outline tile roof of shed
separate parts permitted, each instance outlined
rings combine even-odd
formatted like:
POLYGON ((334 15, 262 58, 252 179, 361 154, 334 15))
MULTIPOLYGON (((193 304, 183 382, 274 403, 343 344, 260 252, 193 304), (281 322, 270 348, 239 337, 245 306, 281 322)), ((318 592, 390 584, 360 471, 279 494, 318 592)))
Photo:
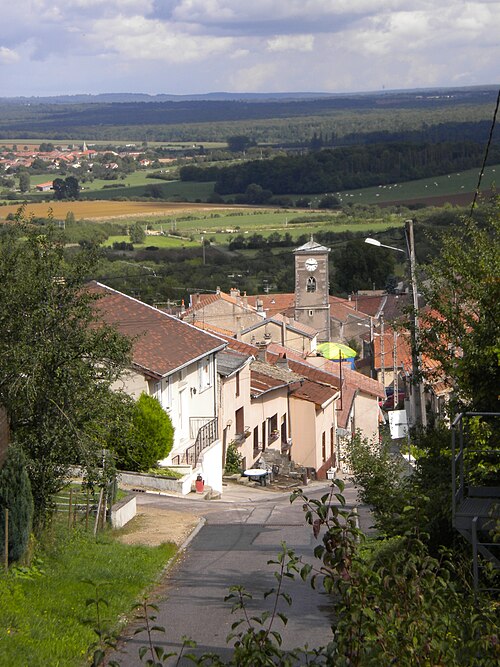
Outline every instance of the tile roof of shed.
POLYGON ((119 332, 133 339, 133 364, 156 377, 162 377, 207 355, 223 349, 228 345, 222 338, 214 336, 140 301, 93 280, 88 286, 89 291, 101 295, 95 306, 104 322, 116 327, 119 332))

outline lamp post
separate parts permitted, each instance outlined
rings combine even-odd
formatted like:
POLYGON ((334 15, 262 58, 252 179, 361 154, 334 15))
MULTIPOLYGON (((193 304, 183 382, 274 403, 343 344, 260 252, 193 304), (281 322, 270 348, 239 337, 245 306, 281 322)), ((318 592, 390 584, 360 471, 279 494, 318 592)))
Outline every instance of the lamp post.
POLYGON ((411 322, 411 342, 412 364, 412 382, 413 414, 416 426, 426 427, 427 423, 425 407, 424 390, 421 375, 421 356, 419 350, 419 337, 420 330, 418 316, 418 295, 416 275, 416 264, 413 229, 413 220, 405 220, 405 227, 406 251, 396 247, 383 244, 376 239, 366 237, 365 242, 374 246, 387 248, 395 251, 404 253, 407 258, 409 266, 413 308, 413 316, 411 322))

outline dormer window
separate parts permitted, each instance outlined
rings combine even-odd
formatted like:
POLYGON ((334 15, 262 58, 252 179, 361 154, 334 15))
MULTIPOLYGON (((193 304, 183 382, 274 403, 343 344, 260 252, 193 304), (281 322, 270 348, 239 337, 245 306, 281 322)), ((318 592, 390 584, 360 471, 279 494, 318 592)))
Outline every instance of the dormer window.
POLYGON ((306 287, 307 292, 315 292, 317 287, 316 279, 314 277, 310 276, 307 280, 306 287))

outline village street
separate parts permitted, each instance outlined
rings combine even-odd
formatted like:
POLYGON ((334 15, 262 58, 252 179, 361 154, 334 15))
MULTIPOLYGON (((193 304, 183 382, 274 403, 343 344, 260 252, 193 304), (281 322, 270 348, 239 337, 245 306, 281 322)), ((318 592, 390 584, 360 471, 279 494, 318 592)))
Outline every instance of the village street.
MULTIPOLYGON (((179 650, 184 635, 197 641, 197 653, 212 651, 227 656, 226 638, 240 612, 232 616, 230 602, 223 601, 231 585, 243 585, 255 598, 248 604, 252 615, 272 607, 273 598, 263 601, 263 593, 277 583, 273 575, 276 566, 266 564, 271 558, 275 560, 283 542, 310 561, 316 541, 310 527, 305 525, 301 502, 290 503, 288 492, 280 492, 231 484, 226 487, 222 500, 204 501, 190 495, 189 499, 140 494, 138 511, 145 507, 164 508, 202 517, 204 524, 187 546, 180 558, 166 576, 161 589, 160 611, 155 623, 166 628, 166 634, 155 635, 155 643, 171 650, 179 650)), ((275 628, 282 634, 285 648, 325 645, 330 639, 331 606, 327 595, 314 590, 299 578, 294 582, 287 581, 286 589, 294 597, 291 608, 281 601, 279 609, 290 619, 285 628, 279 621, 275 628)), ((132 667, 140 664, 137 656, 138 648, 146 643, 145 633, 128 638, 122 649, 125 653, 118 658, 123 666, 132 667)), ((324 483, 315 482, 305 489, 308 495, 318 498, 329 489, 324 483)), ((356 491, 348 482, 344 494, 349 508, 356 504, 356 491)), ((361 523, 369 523, 368 515, 360 511, 361 523)))

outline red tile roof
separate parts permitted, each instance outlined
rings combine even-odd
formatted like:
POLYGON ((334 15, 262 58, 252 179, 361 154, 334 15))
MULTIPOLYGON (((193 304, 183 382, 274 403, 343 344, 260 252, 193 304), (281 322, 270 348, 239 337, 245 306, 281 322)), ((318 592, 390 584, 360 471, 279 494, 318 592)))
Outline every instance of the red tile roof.
POLYGON ((211 294, 202 294, 191 296, 191 304, 182 315, 183 318, 214 303, 221 300, 240 307, 245 310, 252 312, 255 312, 255 308, 244 301, 247 297, 234 297, 222 292, 211 294))
POLYGON ((225 340, 205 332, 166 313, 97 282, 93 281, 87 289, 102 296, 96 303, 96 307, 105 322, 116 327, 119 332, 134 339, 132 356, 134 365, 158 377, 166 375, 203 357, 226 347, 225 340))
POLYGON ((248 303, 255 308, 257 307, 257 300, 261 301, 263 305, 263 310, 268 318, 280 313, 294 316, 293 315, 295 304, 295 293, 289 293, 287 294, 270 294, 247 296, 248 303))
POLYGON ((309 401, 320 407, 332 399, 338 394, 338 390, 329 386, 325 386, 309 380, 305 380, 299 387, 292 392, 292 395, 307 401, 309 401))

